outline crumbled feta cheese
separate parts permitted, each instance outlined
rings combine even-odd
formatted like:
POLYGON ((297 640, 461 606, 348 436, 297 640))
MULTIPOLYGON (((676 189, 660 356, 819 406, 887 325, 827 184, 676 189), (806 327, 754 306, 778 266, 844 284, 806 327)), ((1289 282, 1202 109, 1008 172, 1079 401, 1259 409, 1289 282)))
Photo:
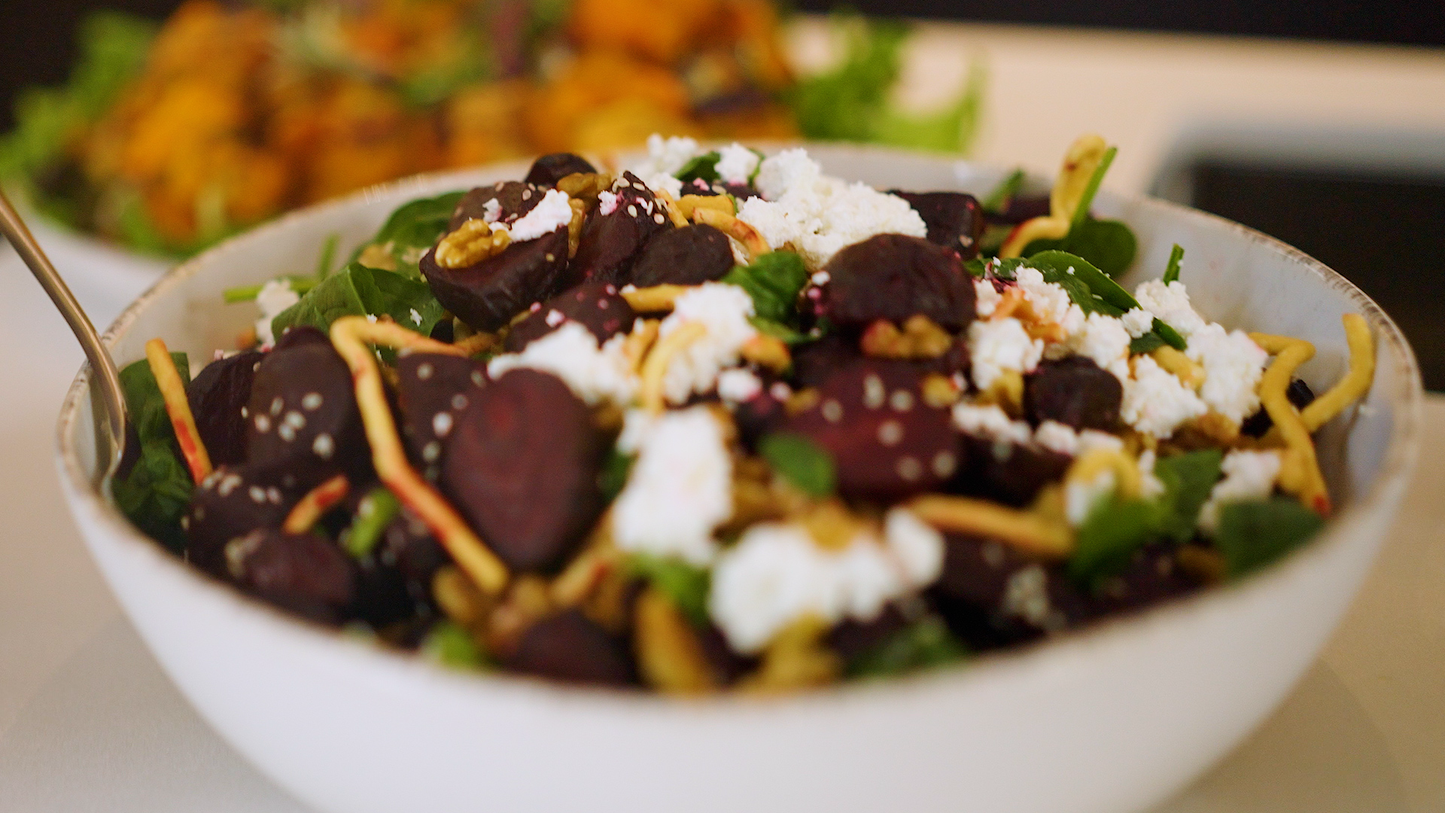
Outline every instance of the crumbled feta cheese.
POLYGON ((629 403, 636 394, 639 383, 624 349, 625 335, 615 336, 599 348, 597 338, 584 325, 569 321, 556 330, 529 343, 521 352, 496 356, 488 363, 488 374, 494 379, 512 369, 529 368, 548 372, 563 380, 576 395, 591 406, 606 400, 619 404, 629 403))
POLYGON ((1165 322, 1187 339, 1197 330, 1205 326, 1205 321, 1191 306, 1188 294, 1183 283, 1176 281, 1166 284, 1159 280, 1150 280, 1142 283, 1137 287, 1135 296, 1142 309, 1165 322))
POLYGON ((718 176, 724 183, 737 184, 746 184, 757 169, 761 160, 757 154, 750 149, 736 142, 719 150, 719 158, 715 167, 718 176))
POLYGON ((704 283, 675 300, 673 312, 659 326, 659 342, 688 322, 704 324, 706 331, 702 337, 686 346, 671 359, 663 376, 663 392, 668 401, 675 404, 685 403, 692 394, 712 391, 722 370, 738 364, 741 347, 758 333, 748 320, 755 313, 752 299, 741 287, 723 283, 704 283))
POLYGON ((1048 575, 1042 566, 1035 564, 1015 571, 1008 579, 999 609, 1005 614, 1021 618, 1036 627, 1051 629, 1062 626, 1065 622, 1060 615, 1053 610, 1048 590, 1048 575))
POLYGON ((1028 423, 1013 420, 997 405, 980 406, 961 402, 953 406, 952 415, 954 424, 962 432, 979 438, 1025 445, 1031 440, 1032 433, 1028 423))
POLYGON ((785 194, 805 188, 811 188, 823 178, 821 166, 808 155, 805 149, 801 147, 782 151, 762 161, 755 184, 757 191, 766 199, 775 201, 781 199, 785 194))
POLYGON ((665 138, 655 132, 646 141, 648 156, 627 169, 640 177, 654 173, 676 174, 691 160, 702 153, 696 139, 675 136, 665 138))
POLYGON ((258 341, 264 346, 274 345, 275 337, 272 330, 272 322, 277 315, 299 302, 300 296, 293 290, 288 280, 270 280, 263 285, 256 298, 261 315, 254 325, 258 341))
POLYGON ((493 198, 486 201, 483 205, 483 221, 489 224, 495 223, 501 216, 501 201, 497 198, 493 198))
POLYGON ((1083 310, 1073 303, 1066 290, 1058 284, 1045 281, 1041 272, 1035 268, 1022 267, 1015 270, 1015 280, 1019 289, 1030 303, 1035 313, 1046 322, 1058 324, 1064 327, 1066 333, 1072 333, 1081 328, 1084 320, 1083 310))
POLYGON ((1064 492, 1065 504, 1065 514, 1069 524, 1075 527, 1082 525, 1094 508, 1114 492, 1117 482, 1114 472, 1106 470, 1101 472, 1089 482, 1070 481, 1065 486, 1064 492))
POLYGON ((417 309, 413 308, 409 310, 409 315, 415 325, 420 326, 423 322, 423 318, 417 309))
POLYGON ((1035 431, 1033 439, 1037 445, 1060 454, 1075 456, 1079 454, 1079 436, 1072 427, 1053 420, 1044 420, 1035 431))
POLYGON ((675 557, 696 565, 708 565, 716 555, 717 544, 712 537, 714 529, 732 516, 732 460, 720 425, 707 408, 701 406, 628 421, 632 434, 627 445, 638 453, 626 483, 612 507, 612 532, 619 550, 675 557))
POLYGON ((1153 499, 1163 494, 1167 488, 1155 472, 1157 460, 1155 451, 1147 449, 1140 453, 1137 464, 1141 477, 1141 496, 1146 499, 1153 499))
POLYGON ((1095 312, 1089 314, 1082 322, 1082 328, 1069 337, 1067 344, 1075 354, 1089 358, 1102 369, 1109 371, 1123 382, 1129 378, 1129 348, 1131 337, 1119 318, 1095 312))
POLYGON ((1266 499, 1271 495, 1281 467, 1281 459, 1277 451, 1257 451, 1237 450, 1227 453, 1221 464, 1222 479, 1214 485, 1209 498, 1201 508, 1199 516, 1199 527, 1211 535, 1217 531, 1220 507, 1231 502, 1266 499))
POLYGON ((1268 362, 1268 354, 1239 329, 1227 333, 1218 323, 1210 323, 1197 330, 1190 336, 1185 354, 1188 358, 1201 365, 1204 371, 1204 382, 1199 391, 1200 398, 1215 412, 1237 425, 1259 408, 1260 402, 1256 389, 1268 362))
POLYGON ((1040 339, 1032 339, 1018 319, 1008 317, 989 321, 977 320, 969 326, 968 339, 971 356, 971 374, 975 385, 981 390, 987 390, 1002 373, 1009 370, 1021 372, 1031 372, 1036 368, 1043 354, 1044 342, 1040 339))
POLYGON ((884 517, 884 537, 887 548, 901 565, 908 580, 913 587, 921 587, 933 583, 942 572, 945 548, 943 537, 938 531, 918 518, 914 513, 905 508, 899 507, 890 510, 884 517))
POLYGON ((1119 318, 1131 338, 1138 338, 1152 331, 1154 315, 1140 308, 1135 307, 1119 318))
POLYGON ((719 398, 728 403, 742 403, 750 400, 762 391, 762 383, 758 377, 750 371, 745 369, 730 369, 722 372, 717 378, 717 391, 719 398))
POLYGON ((598 213, 603 216, 612 214, 617 208, 619 204, 619 198, 617 194, 611 191, 605 190, 598 193, 598 213))
POLYGON ((1134 378, 1124 381, 1121 416, 1125 422, 1140 432, 1161 439, 1170 437, 1178 426, 1186 421, 1204 415, 1209 409, 1195 392, 1180 381, 1176 376, 1162 368, 1149 356, 1137 356, 1133 363, 1134 378))
POLYGON ((992 281, 984 279, 975 279, 974 284, 976 295, 976 313, 981 318, 988 318, 994 313, 1002 297, 992 281))
POLYGON ((639 179, 651 190, 655 192, 665 192, 676 199, 682 196, 683 183, 671 174, 662 172, 646 174, 639 174, 639 179))
POLYGON ((523 242, 533 240, 551 233, 557 229, 570 223, 573 213, 567 193, 551 188, 536 206, 508 227, 512 242, 523 242))
POLYGON ((1097 449, 1113 451, 1121 451, 1125 448, 1123 440, 1117 436, 1106 432, 1090 429, 1085 429, 1078 434, 1079 441, 1078 454, 1086 454, 1097 449))

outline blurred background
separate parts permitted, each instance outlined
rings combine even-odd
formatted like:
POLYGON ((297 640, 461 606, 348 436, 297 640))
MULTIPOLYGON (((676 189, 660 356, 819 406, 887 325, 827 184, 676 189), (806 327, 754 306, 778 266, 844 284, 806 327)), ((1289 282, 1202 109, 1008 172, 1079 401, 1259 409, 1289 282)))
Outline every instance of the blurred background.
MULTIPOLYGON (((482 74, 457 73, 456 64, 406 68, 406 41, 436 35, 412 19, 409 27, 372 20, 371 30, 345 30, 395 60, 350 60, 321 15, 309 13, 326 4, 278 0, 249 5, 293 22, 279 24, 277 38, 309 67, 372 80, 379 74, 403 97, 402 105, 441 105, 442 128, 461 129, 469 120, 497 130, 483 137, 395 147, 421 163, 406 163, 373 146, 307 153, 299 146, 277 159, 307 166, 304 180, 264 185, 275 156, 257 155, 222 203, 190 188, 134 202, 95 180, 95 167, 116 159, 102 148, 58 164, 50 152, 63 115, 120 70, 131 35, 112 26, 101 37, 83 23, 97 8, 125 11, 161 24, 181 5, 176 0, 6 0, 0 29, 0 132, 27 128, 31 201, 54 219, 132 249, 174 258, 282 209, 379 180, 350 168, 363 164, 384 176, 558 149, 615 146, 641 137, 642 130, 679 129, 703 137, 837 137, 956 152, 1051 172, 1053 158, 1079 127, 1088 125, 1122 146, 1110 185, 1126 191, 1147 191, 1217 213, 1288 241, 1349 276, 1400 321, 1421 358, 1430 389, 1445 389, 1445 331, 1436 327, 1438 302, 1445 301, 1445 2, 1425 0, 1391 3, 1387 9, 1348 0, 1002 2, 1002 0, 851 2, 845 6, 869 16, 930 21, 906 41, 877 26, 866 37, 840 40, 819 18, 842 4, 811 0, 790 3, 779 21, 766 1, 746 5, 728 34, 686 34, 701 0, 489 0, 482 74), (558 48, 632 95, 624 102, 566 74, 558 48), (27 88, 90 83, 47 107, 30 99, 27 88), (533 84, 519 96, 468 91, 481 78, 533 84), (522 130, 504 132, 484 122, 503 117, 523 121, 522 130), (617 21, 634 18, 656 21, 641 35, 617 21), (626 50, 626 63, 608 62, 596 54, 626 50), (79 43, 91 30, 90 56, 79 43)), ((350 116, 353 127, 375 141, 391 103, 352 95, 327 95, 325 119, 350 116)), ((250 56, 205 53, 204 36, 191 44, 202 64, 179 68, 196 74, 257 71, 250 56)), ((270 143, 324 126, 296 115, 242 123, 270 143)), ((393 0, 349 0, 328 5, 346 10, 405 6, 393 0)), ((321 107, 316 89, 273 104, 321 107)), ((193 108, 169 125, 172 130, 204 128, 193 108)), ((185 151, 166 139, 151 138, 151 148, 173 156, 185 151)))

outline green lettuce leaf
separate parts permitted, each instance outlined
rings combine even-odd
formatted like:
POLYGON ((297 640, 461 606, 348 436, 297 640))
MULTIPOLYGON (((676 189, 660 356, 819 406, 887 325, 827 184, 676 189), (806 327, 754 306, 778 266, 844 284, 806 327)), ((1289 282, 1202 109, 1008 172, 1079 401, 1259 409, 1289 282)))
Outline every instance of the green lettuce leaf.
POLYGON ((1286 497, 1275 497, 1267 500, 1227 503, 1220 508, 1218 526, 1214 541, 1225 560, 1227 573, 1232 577, 1237 577, 1268 565, 1303 544, 1316 534, 1324 524, 1323 518, 1296 500, 1286 497))
POLYGON ((833 459, 829 453, 804 436, 790 433, 772 433, 762 438, 758 445, 759 452, 776 472, 805 493, 817 497, 824 497, 833 493, 836 487, 836 473, 833 459))
POLYGON ((627 559, 627 571, 635 576, 646 579, 655 587, 668 596, 683 614, 695 625, 702 627, 708 624, 707 603, 710 586, 710 574, 708 570, 697 567, 672 557, 660 557, 644 554, 634 554, 627 559))
POLYGON ((351 259, 353 263, 358 261, 366 247, 372 245, 380 246, 391 258, 391 267, 382 269, 420 279, 418 264, 422 255, 447 233, 451 217, 464 192, 457 191, 430 198, 413 200, 395 210, 379 230, 351 259))
POLYGON ((271 324, 275 335, 280 336, 287 328, 309 324, 326 332, 336 319, 349 315, 389 315, 396 323, 428 337, 436 324, 445 314, 444 308, 438 303, 425 282, 396 273, 353 263, 341 271, 328 277, 309 291, 294 305, 276 316, 271 324))
POLYGON ((968 651, 950 632, 941 619, 930 616, 916 621, 855 658, 846 665, 845 673, 852 678, 876 678, 892 676, 961 660, 967 657, 968 651))
POLYGON ((777 251, 762 255, 746 266, 738 265, 721 278, 720 282, 736 285, 744 289, 753 300, 756 318, 791 327, 796 321, 796 298, 810 278, 800 256, 791 251, 777 251))
POLYGON ((1160 530, 1181 543, 1189 540, 1194 534, 1199 512, 1219 478, 1223 452, 1217 449, 1208 449, 1164 457, 1157 460, 1153 473, 1165 484, 1165 493, 1161 500, 1164 510, 1160 518, 1160 530))
POLYGON ((1023 254, 1028 257, 1045 250, 1059 250, 1082 257, 1110 277, 1115 277, 1127 270, 1137 254, 1137 239, 1131 229, 1120 221, 1088 218, 1072 229, 1062 240, 1035 240, 1025 247, 1023 254))
MULTIPOLYGON (((118 471, 110 487, 117 506, 137 528, 177 553, 184 550, 186 538, 181 522, 189 504, 193 487, 192 478, 179 453, 164 402, 147 362, 143 360, 127 365, 120 373, 120 380, 140 450, 133 464, 123 471, 118 471)), ((189 368, 186 353, 173 353, 172 357, 184 383, 189 384, 189 368)))
POLYGON ((1066 565, 1070 577, 1082 585, 1097 586, 1100 580, 1117 573, 1127 565, 1135 552, 1158 533, 1161 509, 1158 503, 1142 500, 1112 498, 1102 501, 1092 510, 1077 531, 1077 547, 1066 565))

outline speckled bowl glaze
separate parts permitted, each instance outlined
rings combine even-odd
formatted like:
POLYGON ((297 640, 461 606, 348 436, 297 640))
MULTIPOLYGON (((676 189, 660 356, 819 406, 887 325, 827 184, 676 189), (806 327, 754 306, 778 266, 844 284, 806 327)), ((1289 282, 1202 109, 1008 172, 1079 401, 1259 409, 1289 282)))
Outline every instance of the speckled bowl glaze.
MULTIPOLYGON (((1413 355, 1395 325, 1361 292, 1326 267, 1286 245, 1227 221, 1156 200, 1103 194, 1095 208, 1136 228, 1142 248, 1128 284, 1161 272, 1174 242, 1187 249, 1184 277, 1201 312, 1228 325, 1306 337, 1320 350, 1302 374, 1317 388, 1335 380, 1347 364, 1340 315, 1362 312, 1378 340, 1378 373, 1367 401, 1322 430, 1321 455, 1339 510, 1319 539, 1281 563, 1242 581, 1038 645, 915 676, 774 699, 728 697, 684 702, 644 694, 572 689, 521 678, 456 673, 292 619, 194 571, 134 530, 94 486, 93 408, 83 371, 60 411, 58 461, 63 487, 96 562, 155 656, 188 699, 237 750, 306 802, 335 813, 480 810, 577 811, 943 811, 1125 813, 1155 804, 1205 769, 1239 741, 1279 703, 1317 654, 1364 577, 1411 473, 1422 391, 1413 355)), ((413 197, 523 175, 525 164, 408 180, 304 211, 227 242, 174 270, 127 310, 105 335, 119 362, 137 360, 150 336, 205 359, 253 318, 249 307, 221 305, 222 289, 308 268, 330 234, 352 246, 369 235, 395 205, 413 197)), ((987 190, 1002 173, 944 159, 882 150, 820 146, 812 151, 830 173, 888 188, 987 190)))

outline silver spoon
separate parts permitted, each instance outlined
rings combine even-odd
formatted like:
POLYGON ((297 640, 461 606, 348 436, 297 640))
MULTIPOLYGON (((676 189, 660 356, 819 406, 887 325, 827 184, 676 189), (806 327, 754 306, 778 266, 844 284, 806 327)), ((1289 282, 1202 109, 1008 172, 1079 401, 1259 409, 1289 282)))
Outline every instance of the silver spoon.
POLYGON ((98 391, 99 400, 105 411, 105 421, 97 421, 98 454, 109 454, 108 458, 101 459, 98 469, 103 478, 111 474, 122 458, 125 446, 127 415, 125 400, 116 365, 103 345, 95 328, 66 284, 56 270, 4 193, 0 190, 0 230, 35 276, 65 319, 85 352, 92 372, 91 383, 98 391))

